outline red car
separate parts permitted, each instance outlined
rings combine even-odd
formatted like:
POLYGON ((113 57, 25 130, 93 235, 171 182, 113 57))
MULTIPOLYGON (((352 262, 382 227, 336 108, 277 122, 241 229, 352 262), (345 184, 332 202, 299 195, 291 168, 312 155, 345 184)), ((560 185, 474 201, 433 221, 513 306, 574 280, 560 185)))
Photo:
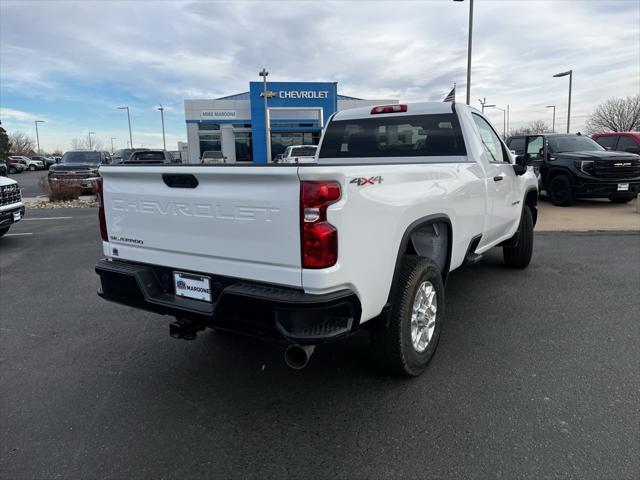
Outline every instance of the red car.
POLYGON ((620 151, 631 153, 640 154, 640 132, 611 132, 609 133, 595 134, 591 136, 597 143, 607 150, 620 151))

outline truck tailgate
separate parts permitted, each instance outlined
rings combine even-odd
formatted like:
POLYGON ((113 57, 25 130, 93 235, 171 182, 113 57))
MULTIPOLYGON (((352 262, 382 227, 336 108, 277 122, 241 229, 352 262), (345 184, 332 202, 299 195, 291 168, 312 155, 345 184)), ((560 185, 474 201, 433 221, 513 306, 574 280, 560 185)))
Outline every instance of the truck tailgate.
POLYGON ((301 286, 301 273, 299 215, 299 181, 296 167, 211 166, 112 166, 102 167, 104 205, 109 242, 104 244, 105 254, 111 257, 193 271, 281 284, 291 286, 301 286), (193 182, 194 177, 198 185, 190 189, 185 183, 193 182))

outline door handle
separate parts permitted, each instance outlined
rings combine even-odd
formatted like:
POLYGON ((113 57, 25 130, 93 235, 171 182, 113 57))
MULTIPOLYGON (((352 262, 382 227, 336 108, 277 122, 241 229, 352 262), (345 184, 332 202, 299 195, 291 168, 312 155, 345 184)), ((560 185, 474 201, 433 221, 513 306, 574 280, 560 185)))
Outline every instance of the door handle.
POLYGON ((502 181, 504 177, 500 176, 495 176, 494 175, 493 180, 497 182, 498 181, 502 181))

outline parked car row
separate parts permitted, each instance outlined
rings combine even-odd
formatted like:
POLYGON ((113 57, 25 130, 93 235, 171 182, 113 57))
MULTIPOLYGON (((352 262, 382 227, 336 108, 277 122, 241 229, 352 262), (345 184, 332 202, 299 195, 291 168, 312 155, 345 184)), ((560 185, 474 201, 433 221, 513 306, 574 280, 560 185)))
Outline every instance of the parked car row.
POLYGON ((618 151, 603 147, 600 142, 610 143, 616 149, 622 139, 633 138, 624 134, 603 134, 595 136, 599 142, 579 134, 539 134, 534 142, 529 142, 529 151, 525 151, 525 136, 512 136, 507 139, 507 146, 518 155, 533 156, 540 159, 540 188, 545 191, 554 205, 561 206, 571 206, 577 198, 606 198, 615 203, 628 203, 640 193, 640 156, 630 150, 618 151))

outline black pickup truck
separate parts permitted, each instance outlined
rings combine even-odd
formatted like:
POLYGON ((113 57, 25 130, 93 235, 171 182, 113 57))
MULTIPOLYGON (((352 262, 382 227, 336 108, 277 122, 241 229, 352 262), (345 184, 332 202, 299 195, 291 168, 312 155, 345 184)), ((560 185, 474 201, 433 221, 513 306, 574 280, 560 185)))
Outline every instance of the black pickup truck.
POLYGON ((579 134, 541 134, 532 136, 512 136, 507 139, 507 146, 518 155, 528 154, 543 159, 540 167, 541 179, 540 189, 545 190, 553 205, 564 206, 571 206, 576 198, 608 198, 615 203, 627 203, 636 197, 640 191, 640 155, 630 153, 607 151, 590 138, 579 134), (528 140, 525 153, 525 143, 528 137, 528 140))

